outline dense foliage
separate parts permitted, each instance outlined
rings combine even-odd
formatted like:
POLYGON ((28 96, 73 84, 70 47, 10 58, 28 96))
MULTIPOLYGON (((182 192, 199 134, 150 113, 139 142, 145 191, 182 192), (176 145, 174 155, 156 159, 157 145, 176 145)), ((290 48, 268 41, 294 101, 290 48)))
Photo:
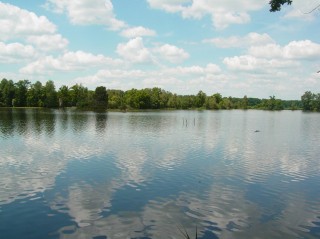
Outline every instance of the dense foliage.
POLYGON ((281 10, 281 6, 285 4, 291 5, 292 4, 292 0, 270 0, 269 5, 270 3, 270 11, 273 12, 279 11, 281 10))
POLYGON ((301 95, 301 100, 303 109, 306 111, 316 111, 320 112, 320 93, 318 93, 316 94, 309 91, 306 91, 302 97, 301 95))
POLYGON ((11 80, 3 79, 0 83, 0 106, 5 107, 45 107, 49 108, 60 107, 73 107, 91 109, 112 109, 123 110, 146 109, 207 109, 211 110, 228 109, 258 109, 271 110, 294 109, 315 110, 320 111, 320 94, 316 95, 306 91, 301 101, 296 100, 288 101, 277 99, 273 95, 268 99, 251 98, 246 96, 242 98, 228 97, 224 97, 219 93, 208 95, 201 91, 194 95, 178 95, 159 88, 133 89, 125 91, 117 90, 107 90, 104 86, 99 86, 93 91, 81 85, 77 84, 70 87, 63 85, 57 91, 53 81, 47 81, 45 85, 38 81, 32 84, 29 80, 21 80, 15 83, 11 80))
POLYGON ((33 84, 27 80, 21 80, 15 83, 11 80, 3 79, 0 83, 0 106, 5 107, 45 107, 49 108, 60 107, 71 107, 73 106, 81 108, 107 108, 108 99, 105 87, 97 87, 96 91, 89 91, 87 88, 77 84, 70 88, 67 86, 61 86, 58 91, 57 91, 53 81, 47 81, 45 85, 38 81, 33 84))
MULTIPOLYGON (((291 5, 293 1, 291 0, 271 0, 269 1, 270 7, 270 12, 274 12, 281 11, 281 7, 286 4, 289 5, 291 5)), ((305 14, 309 14, 318 9, 319 11, 320 7, 320 4, 319 3, 313 7, 310 11, 305 13, 305 14)))

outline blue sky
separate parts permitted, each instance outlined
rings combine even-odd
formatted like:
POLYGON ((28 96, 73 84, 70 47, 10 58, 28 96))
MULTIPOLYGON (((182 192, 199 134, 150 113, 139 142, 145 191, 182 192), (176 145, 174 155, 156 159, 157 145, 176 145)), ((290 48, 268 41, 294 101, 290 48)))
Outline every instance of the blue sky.
POLYGON ((32 0, 26 1, 16 0, 14 1, 0 1, 0 77, 14 80, 29 79, 31 82, 53 80, 57 88, 63 85, 71 86, 78 83, 92 89, 101 85, 111 89, 123 89, 157 87, 179 94, 196 94, 200 89, 209 95, 219 92, 224 96, 242 97, 246 95, 252 97, 267 98, 272 95, 284 99, 298 99, 305 91, 310 90, 316 93, 320 92, 320 51, 320 11, 316 10, 309 14, 304 14, 320 4, 320 0, 293 0, 293 5, 283 7, 283 11, 276 13, 269 13, 268 0, 102 0, 80 0, 76 1, 60 0, 32 0))

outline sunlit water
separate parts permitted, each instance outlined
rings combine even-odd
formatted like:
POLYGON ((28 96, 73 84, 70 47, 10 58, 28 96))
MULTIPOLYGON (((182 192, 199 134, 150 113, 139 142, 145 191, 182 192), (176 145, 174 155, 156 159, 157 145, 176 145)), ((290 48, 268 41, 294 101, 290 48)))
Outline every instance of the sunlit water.
POLYGON ((121 113, 99 113, 55 110, 17 109, 0 109, 0 238, 4 239, 87 238, 101 239, 106 238, 184 238, 180 231, 186 230, 193 239, 197 228, 199 238, 244 239, 257 238, 262 239, 285 238, 320 238, 320 114, 287 111, 277 112, 253 111, 172 111, 121 113))

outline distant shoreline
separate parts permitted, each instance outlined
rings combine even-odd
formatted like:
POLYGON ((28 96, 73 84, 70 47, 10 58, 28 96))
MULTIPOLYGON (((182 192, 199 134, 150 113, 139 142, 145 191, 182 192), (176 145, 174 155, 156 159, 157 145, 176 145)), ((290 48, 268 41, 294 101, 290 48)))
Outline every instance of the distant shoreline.
POLYGON ((67 107, 57 107, 53 108, 41 107, 0 107, 0 111, 2 109, 31 109, 52 110, 69 110, 82 111, 103 112, 119 112, 123 113, 132 112, 142 112, 173 111, 230 111, 235 110, 244 111, 248 111, 252 110, 257 111, 255 110, 262 111, 291 111, 304 111, 301 109, 290 109, 274 110, 262 109, 258 108, 242 109, 211 109, 199 108, 179 109, 172 108, 152 109, 129 109, 125 110, 117 109, 111 109, 99 110, 87 108, 67 107))

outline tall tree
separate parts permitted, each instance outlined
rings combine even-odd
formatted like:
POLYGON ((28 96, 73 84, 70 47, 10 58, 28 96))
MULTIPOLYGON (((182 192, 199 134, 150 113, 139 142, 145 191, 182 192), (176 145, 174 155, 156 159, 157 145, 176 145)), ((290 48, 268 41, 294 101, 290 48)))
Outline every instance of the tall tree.
POLYGON ((214 97, 217 104, 219 104, 222 100, 222 95, 220 93, 216 93, 212 96, 214 97))
POLYGON ((161 104, 161 100, 160 97, 161 93, 161 89, 156 87, 155 87, 151 89, 149 93, 150 94, 151 106, 152 109, 159 109, 161 104))
POLYGON ((108 108, 115 109, 121 109, 125 108, 123 96, 124 96, 124 92, 120 90, 107 90, 108 98, 108 108))
POLYGON ((320 93, 316 94, 314 94, 314 98, 313 109, 315 111, 320 112, 320 93))
POLYGON ((44 102, 44 106, 50 108, 54 107, 58 107, 58 100, 57 93, 55 89, 55 86, 53 81, 49 80, 50 81, 47 81, 44 87, 44 98, 45 96, 44 102))
POLYGON ((219 105, 217 104, 216 99, 214 96, 210 96, 206 98, 206 104, 205 102, 206 108, 207 109, 211 110, 215 109, 219 109, 219 105))
POLYGON ((138 109, 139 107, 139 106, 137 98, 137 94, 138 90, 136 89, 133 89, 126 91, 124 95, 126 105, 129 105, 127 106, 131 108, 138 109))
POLYGON ((58 92, 59 106, 60 107, 66 107, 71 106, 71 100, 68 86, 64 85, 60 87, 58 92))
POLYGON ((231 97, 227 98, 229 97, 225 97, 221 100, 223 101, 220 101, 219 106, 220 109, 232 109, 233 107, 232 100, 231 102, 231 97))
POLYGON ((242 100, 241 104, 241 108, 246 109, 248 109, 248 99, 246 95, 245 95, 242 100))
POLYGON ((168 101, 167 105, 169 108, 178 109, 181 107, 180 102, 178 98, 177 94, 171 94, 168 99, 168 101))
POLYGON ((98 86, 100 87, 96 87, 94 94, 95 105, 94 106, 98 108, 107 108, 108 104, 108 95, 106 89, 106 87, 102 86, 98 86))
POLYGON ((315 96, 312 92, 308 91, 306 91, 301 97, 302 104, 303 110, 308 111, 314 110, 313 109, 313 103, 315 96))
POLYGON ((144 90, 139 90, 137 93, 137 97, 136 99, 138 103, 139 107, 139 109, 150 109, 152 108, 151 99, 151 95, 149 93, 148 89, 142 89, 144 90))
POLYGON ((77 85, 73 85, 70 89, 70 93, 71 101, 72 106, 77 106, 81 107, 87 105, 88 103, 88 89, 80 84, 75 84, 77 85))
POLYGON ((38 107, 43 107, 44 105, 44 90, 43 86, 41 82, 38 81, 33 84, 31 84, 27 94, 27 106, 38 107))
POLYGON ((14 84, 12 80, 8 80, 4 78, 4 80, 3 78, 0 84, 1 98, 0 102, 1 101, 3 105, 3 106, 10 107, 14 106, 13 105, 13 101, 15 94, 15 88, 14 84))
POLYGON ((207 95, 206 97, 206 94, 202 91, 200 90, 196 96, 196 107, 203 107, 205 103, 207 95))
POLYGON ((15 91, 14 106, 22 107, 27 106, 27 93, 30 85, 30 81, 26 80, 21 80, 16 83, 15 84, 15 91))

